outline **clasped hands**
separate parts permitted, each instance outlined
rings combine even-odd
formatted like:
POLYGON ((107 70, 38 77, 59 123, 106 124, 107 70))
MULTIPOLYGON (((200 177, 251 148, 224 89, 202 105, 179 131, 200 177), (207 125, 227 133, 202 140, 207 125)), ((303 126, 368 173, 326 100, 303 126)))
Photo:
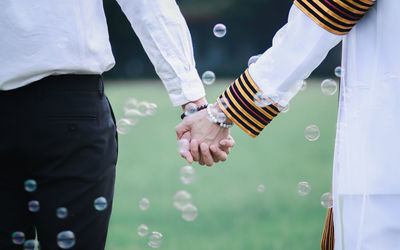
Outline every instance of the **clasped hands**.
MULTIPOLYGON (((202 165, 212 166, 215 163, 226 160, 231 148, 235 145, 235 141, 230 135, 230 128, 224 128, 213 122, 208 118, 207 110, 203 109, 191 115, 187 115, 179 125, 177 125, 175 129, 179 146, 180 155, 187 160, 190 164, 195 161, 202 165)), ((200 106, 208 102, 203 98, 193 103, 200 106)), ((185 110, 185 104, 181 107, 185 110)))

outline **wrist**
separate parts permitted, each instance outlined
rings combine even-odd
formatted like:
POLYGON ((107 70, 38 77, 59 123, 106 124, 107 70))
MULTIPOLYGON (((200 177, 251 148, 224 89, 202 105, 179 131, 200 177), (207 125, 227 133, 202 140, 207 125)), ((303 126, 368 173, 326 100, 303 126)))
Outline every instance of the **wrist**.
POLYGON ((216 104, 211 104, 213 105, 213 109, 218 113, 223 114, 225 117, 224 123, 229 124, 229 125, 234 123, 233 122, 230 118, 229 120, 229 118, 223 111, 218 104, 219 103, 214 103, 216 104))

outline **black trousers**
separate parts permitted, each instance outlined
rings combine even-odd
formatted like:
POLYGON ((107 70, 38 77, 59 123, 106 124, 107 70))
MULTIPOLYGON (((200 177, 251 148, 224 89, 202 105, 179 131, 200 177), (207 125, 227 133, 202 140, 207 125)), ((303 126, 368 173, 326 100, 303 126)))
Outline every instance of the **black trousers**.
POLYGON ((95 250, 104 249, 112 205, 115 179, 115 169, 117 157, 117 138, 115 120, 110 105, 104 93, 104 88, 101 76, 89 75, 65 75, 61 76, 51 76, 15 90, 0 92, 0 250, 23 249, 23 245, 13 244, 12 233, 19 231, 25 233, 25 240, 34 239, 36 231, 42 250, 60 249, 57 242, 57 235, 63 231, 72 231, 75 236, 75 245, 70 249, 95 250), (105 197, 108 203, 106 210, 96 210, 93 203, 97 197, 105 197), (27 192, 24 187, 24 182, 29 179, 37 181, 37 189, 33 192, 27 192), (64 220, 56 217, 56 210, 60 207, 68 208, 68 215, 64 220), (36 212, 29 211, 28 206, 29 201, 39 201, 40 209, 36 212))

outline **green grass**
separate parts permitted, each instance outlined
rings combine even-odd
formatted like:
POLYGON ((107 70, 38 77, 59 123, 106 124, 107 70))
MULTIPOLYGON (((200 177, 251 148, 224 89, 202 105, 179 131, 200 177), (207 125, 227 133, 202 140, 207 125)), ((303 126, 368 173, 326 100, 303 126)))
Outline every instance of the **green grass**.
MULTIPOLYGON (((115 197, 106 250, 150 249, 145 239, 138 236, 136 231, 139 224, 147 224, 150 230, 161 232, 164 236, 164 242, 160 249, 181 250, 268 249, 309 250, 318 249, 326 211, 318 204, 321 194, 330 190, 336 116, 337 110, 337 95, 327 97, 321 93, 318 80, 308 84, 306 92, 301 92, 292 100, 289 112, 278 116, 257 139, 253 139, 236 127, 231 130, 237 144, 228 160, 211 168, 203 167, 195 164, 197 179, 193 184, 186 186, 179 181, 179 169, 187 164, 177 153, 174 128, 179 121, 180 108, 173 108, 161 83, 157 81, 117 82, 106 81, 106 92, 113 106, 117 119, 122 118, 124 101, 129 97, 134 97, 139 100, 155 102, 158 106, 157 115, 142 118, 129 134, 119 136, 119 155, 115 197), (193 202, 199 209, 199 215, 195 221, 187 222, 181 219, 180 214, 172 205, 174 192, 184 188, 192 194, 193 202), (311 124, 317 124, 321 131, 321 138, 315 142, 308 142, 303 135, 305 127, 311 124), (299 181, 308 181, 313 189, 308 196, 302 197, 295 192, 299 181), (150 208, 146 211, 141 211, 138 207, 138 201, 143 197, 150 199, 150 208), (265 185, 265 193, 257 193, 257 187, 260 183, 265 185)), ((231 81, 225 80, 205 88, 209 101, 213 101, 231 81)))

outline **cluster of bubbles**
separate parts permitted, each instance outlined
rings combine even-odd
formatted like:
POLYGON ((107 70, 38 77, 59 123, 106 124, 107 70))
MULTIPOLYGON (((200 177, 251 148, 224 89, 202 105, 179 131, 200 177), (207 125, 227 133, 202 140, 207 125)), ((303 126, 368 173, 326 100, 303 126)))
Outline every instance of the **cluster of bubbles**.
POLYGON ((131 131, 132 127, 136 125, 142 117, 154 115, 156 112, 157 104, 149 102, 142 101, 138 101, 138 100, 134 98, 130 98, 126 100, 124 107, 124 117, 117 121, 117 132, 124 135, 129 133, 131 131))
POLYGON ((174 199, 173 203, 174 207, 178 210, 181 211, 181 215, 182 219, 189 222, 193 221, 197 218, 198 214, 198 210, 196 206, 192 204, 192 197, 190 193, 188 191, 184 190, 180 190, 175 193, 175 194, 173 198, 174 199))
MULTIPOLYGON (((301 196, 305 196, 311 193, 311 185, 306 181, 301 181, 303 182, 299 182, 297 186, 297 193, 301 196)), ((321 195, 320 202, 321 206, 325 208, 332 208, 333 204, 332 199, 332 193, 330 192, 326 192, 321 195)))
POLYGON ((163 239, 163 234, 159 232, 155 231, 149 233, 149 229, 147 225, 146 224, 142 224, 138 226, 137 230, 137 234, 141 237, 146 237, 147 235, 147 245, 153 248, 158 248, 162 245, 163 239))

